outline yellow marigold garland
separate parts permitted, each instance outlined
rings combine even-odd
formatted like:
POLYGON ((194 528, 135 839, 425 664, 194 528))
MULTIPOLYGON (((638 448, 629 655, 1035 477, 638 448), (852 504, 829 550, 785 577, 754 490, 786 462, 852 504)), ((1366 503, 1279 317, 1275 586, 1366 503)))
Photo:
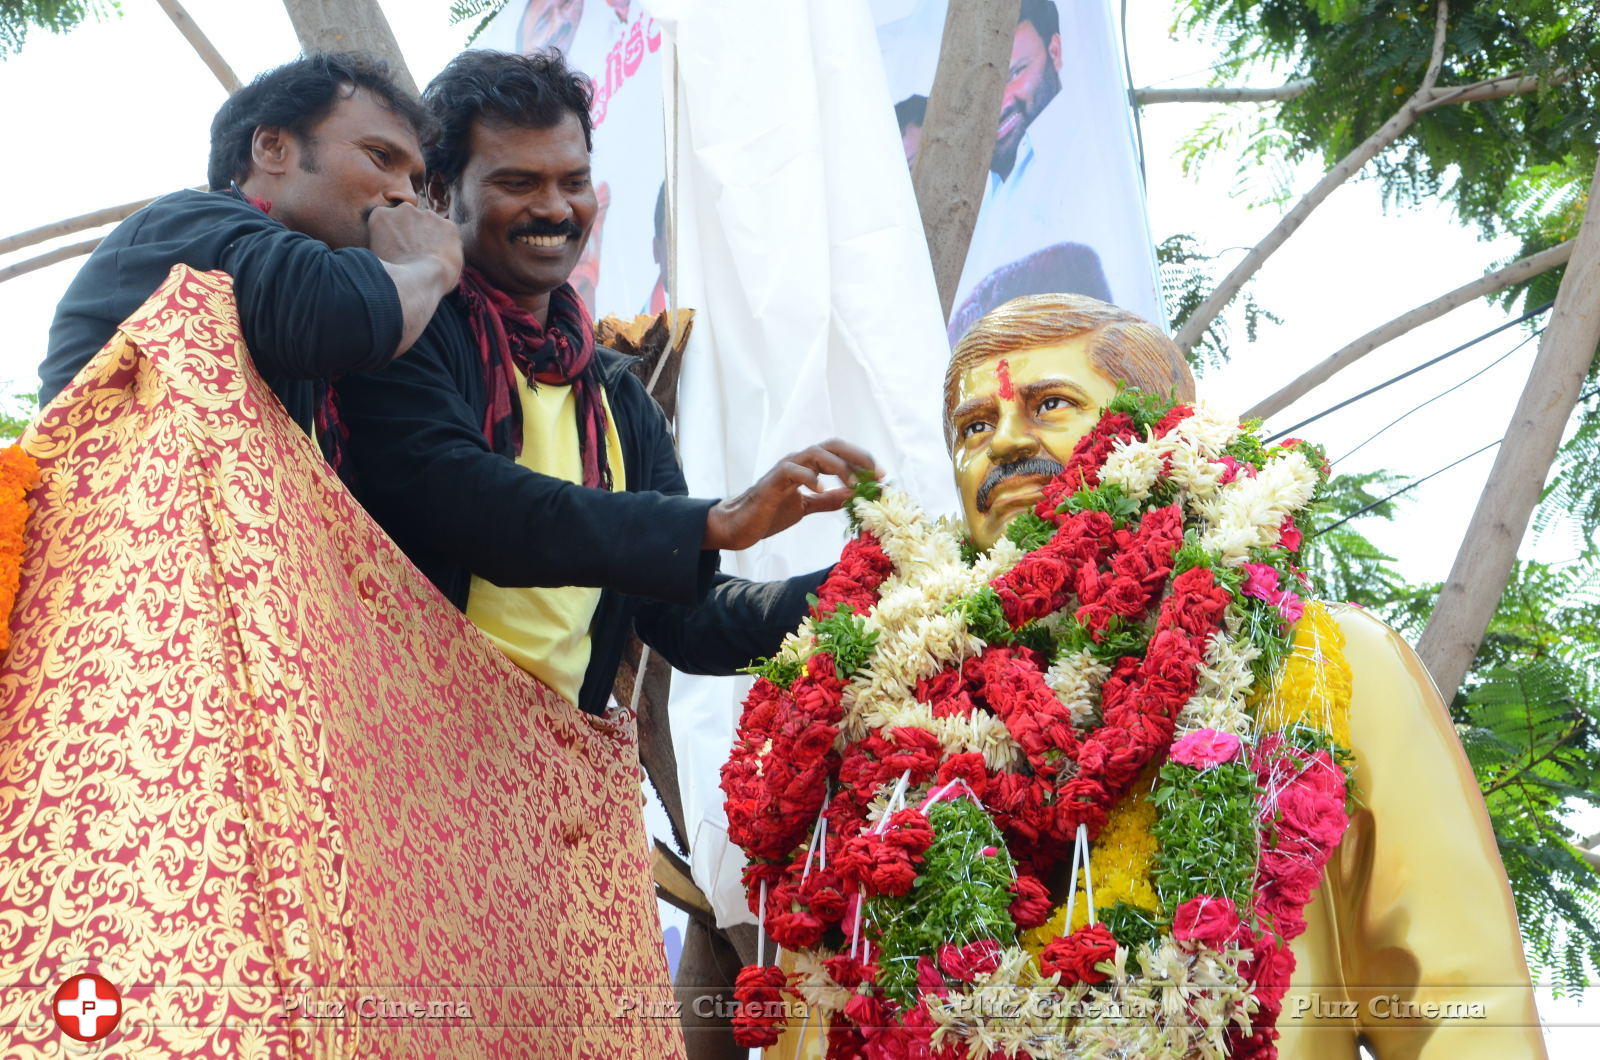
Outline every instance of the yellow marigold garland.
MULTIPOLYGON (((1278 731, 1297 723, 1330 733, 1339 747, 1350 748, 1349 717, 1352 683, 1351 669, 1343 653, 1345 637, 1325 605, 1309 601, 1294 631, 1291 649, 1281 664, 1273 689, 1255 708, 1260 731, 1278 731)), ((1122 901, 1156 916, 1159 904, 1150 878, 1158 847, 1153 831, 1157 810, 1151 798, 1153 769, 1136 784, 1130 794, 1112 808, 1103 831, 1092 848, 1090 860, 1097 908, 1102 911, 1122 901)), ((1068 934, 1066 905, 1060 905, 1046 924, 1023 934, 1023 946, 1035 956, 1052 941, 1068 934)), ((1075 931, 1089 922, 1084 879, 1081 869, 1077 883, 1079 895, 1070 928, 1075 931)))
POLYGON ((1281 664, 1274 687, 1257 708, 1257 724, 1260 731, 1267 732, 1284 729, 1298 723, 1330 734, 1340 747, 1350 749, 1349 712, 1352 684, 1351 670, 1343 653, 1345 637, 1325 605, 1308 602, 1302 618, 1295 628, 1291 649, 1281 664))
POLYGON ((29 511, 26 493, 39 481, 39 470, 33 458, 16 444, 0 450, 0 617, 0 653, 8 649, 10 640, 10 615, 19 584, 21 563, 25 545, 25 531, 29 511))
MULTIPOLYGON (((1090 865, 1097 909, 1103 911, 1123 901, 1154 916, 1159 907, 1151 879, 1152 866, 1158 847, 1152 830, 1156 819, 1156 808, 1151 798, 1152 784, 1156 770, 1148 768, 1130 793, 1110 810, 1105 827, 1091 850, 1090 865)), ((1066 906, 1057 907, 1048 923, 1023 933, 1023 946, 1036 956, 1051 941, 1066 934, 1066 906)), ((1072 919, 1071 931, 1088 924, 1088 915, 1085 874, 1080 870, 1077 882, 1077 900, 1072 919)))

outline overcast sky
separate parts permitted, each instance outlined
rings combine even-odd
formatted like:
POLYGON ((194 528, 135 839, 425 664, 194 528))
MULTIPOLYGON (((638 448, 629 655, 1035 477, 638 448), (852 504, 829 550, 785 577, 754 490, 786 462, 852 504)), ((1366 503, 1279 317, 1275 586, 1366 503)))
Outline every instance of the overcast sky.
MULTIPOLYGON (((122 18, 81 28, 64 37, 37 32, 21 54, 0 60, 0 94, 6 116, 7 164, 0 176, 0 237, 101 207, 162 193, 203 180, 208 123, 224 91, 153 2, 124 0, 122 18)), ((1201 380, 1201 394, 1241 410, 1364 332, 1511 259, 1515 240, 1482 241, 1438 203, 1384 212, 1375 184, 1355 181, 1336 192, 1265 266, 1253 290, 1261 304, 1284 319, 1248 347, 1239 333, 1231 364, 1201 380)), ((1245 194, 1267 186, 1269 173, 1238 177, 1227 160, 1186 179, 1175 161, 1178 145, 1214 108, 1170 103, 1144 109, 1142 120, 1152 230, 1157 238, 1190 232, 1212 250, 1250 247, 1268 231, 1283 207, 1248 208, 1245 194)), ((1407 475, 1424 475, 1502 435, 1538 344, 1534 341, 1460 389, 1418 413, 1338 467, 1349 472, 1382 467, 1407 475)), ((1400 570, 1413 581, 1444 578, 1495 456, 1490 451, 1413 491, 1396 524, 1367 523, 1363 529, 1400 559, 1400 570)), ((1297 433, 1325 443, 1336 458, 1393 418, 1505 354, 1527 334, 1519 327, 1297 433)), ((0 393, 33 392, 54 304, 82 261, 78 259, 0 284, 0 393)), ((1268 424, 1282 427, 1504 322, 1508 315, 1477 302, 1384 347, 1268 424)), ((244 80, 298 52, 283 6, 272 0, 186 0, 186 8, 244 80)), ((1205 84, 1214 53, 1203 43, 1170 37, 1174 5, 1167 0, 1134 1, 1127 33, 1135 84, 1205 84)), ((449 27, 445 0, 383 4, 416 78, 423 83, 464 43, 467 27, 449 27)), ((1524 554, 1561 561, 1578 555, 1578 543, 1558 533, 1524 546, 1524 554)), ((1285 175, 1297 194, 1310 187, 1320 174, 1310 164, 1285 175)), ((1577 1018, 1600 1022, 1600 992, 1577 1018)), ((49 243, 0 260, 1 267, 50 248, 49 243)), ((1569 1005, 1544 1009, 1572 1019, 1569 1005)), ((1591 1055, 1597 1031, 1583 1031, 1591 1055)), ((1558 1037, 1558 1056, 1570 1047, 1558 1037)))

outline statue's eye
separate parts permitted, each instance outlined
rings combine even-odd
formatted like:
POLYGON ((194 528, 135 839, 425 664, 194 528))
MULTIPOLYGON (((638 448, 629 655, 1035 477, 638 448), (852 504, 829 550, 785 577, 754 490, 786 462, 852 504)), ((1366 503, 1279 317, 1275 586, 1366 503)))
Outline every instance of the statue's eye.
POLYGON ((986 421, 980 420, 973 420, 964 425, 961 430, 962 437, 967 438, 993 429, 992 425, 986 421))
POLYGON ((1076 407, 1076 403, 1065 397, 1057 395, 1044 398, 1037 409, 1041 414, 1076 407))

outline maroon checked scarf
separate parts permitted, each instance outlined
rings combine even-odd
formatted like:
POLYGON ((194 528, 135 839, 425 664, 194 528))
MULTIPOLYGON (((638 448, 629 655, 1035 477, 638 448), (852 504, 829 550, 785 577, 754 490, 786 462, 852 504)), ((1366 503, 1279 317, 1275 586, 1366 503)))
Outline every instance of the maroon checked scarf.
POLYGON ((492 449, 499 451, 497 441, 509 429, 513 452, 521 453, 521 431, 515 428, 521 404, 516 396, 520 378, 529 384, 572 385, 576 406, 584 487, 613 488, 605 442, 607 422, 595 349, 594 328, 586 307, 569 283, 551 293, 546 325, 541 326, 535 317, 469 266, 463 269, 459 290, 468 311, 469 324, 477 343, 487 398, 482 432, 492 449))

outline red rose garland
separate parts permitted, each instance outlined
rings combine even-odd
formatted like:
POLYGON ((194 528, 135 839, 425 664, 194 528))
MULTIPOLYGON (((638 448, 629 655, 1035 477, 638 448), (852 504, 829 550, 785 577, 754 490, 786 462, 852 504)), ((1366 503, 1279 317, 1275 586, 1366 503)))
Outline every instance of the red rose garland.
MULTIPOLYGON (((918 727, 876 729, 838 746, 845 685, 830 654, 818 650, 786 689, 763 677, 747 697, 733 754, 723 770, 730 835, 752 858, 744 876, 753 913, 765 898, 765 930, 786 949, 811 949, 830 936, 852 941, 862 899, 908 894, 934 836, 924 812, 903 808, 869 829, 867 808, 888 789, 963 782, 989 813, 1005 840, 1016 870, 1009 913, 1019 929, 1038 927, 1053 913, 1043 880, 1065 856, 1080 824, 1093 840, 1139 773, 1171 746, 1178 713, 1197 692, 1200 662, 1237 596, 1203 565, 1172 575, 1184 532, 1184 511, 1176 504, 1146 509, 1136 523, 1121 526, 1104 510, 1058 511, 1069 496, 1100 487, 1102 466, 1118 444, 1140 438, 1133 415, 1105 414, 1046 488, 1034 513, 1056 527, 1050 539, 988 585, 1012 633, 1068 607, 1090 642, 1102 646, 1149 631, 1142 651, 1115 659, 1099 690, 1101 724, 1084 732, 1044 678, 1048 660, 1022 644, 990 643, 978 655, 915 683, 914 696, 937 719, 993 714, 1021 751, 1025 766, 992 770, 978 752, 948 753, 935 733, 918 727)), ((1230 1031, 1230 1055, 1268 1055, 1293 962, 1287 943, 1304 930, 1302 911, 1344 826, 1342 770, 1327 752, 1306 752, 1281 741, 1261 743, 1253 764, 1274 805, 1264 811, 1259 896, 1252 911, 1264 930, 1252 930, 1229 901, 1201 896, 1177 907, 1171 937, 1219 951, 1235 945, 1254 954, 1239 970, 1262 1000, 1262 1015, 1252 1035, 1230 1031)), ((857 989, 877 982, 870 937, 859 959, 843 953, 822 962, 830 978, 853 994, 828 1033, 830 1057, 966 1056, 953 1040, 932 1051, 933 1019, 926 1002, 999 967, 1001 948, 995 939, 943 946, 916 964, 919 1000, 908 1006, 857 989)), ((861 531, 819 589, 812 620, 870 613, 894 564, 873 533, 861 531)), ((1117 942, 1106 924, 1093 924, 1051 942, 1038 957, 1039 969, 1064 984, 1105 982, 1096 965, 1114 958, 1117 942)), ((782 973, 772 968, 742 972, 741 1044, 769 1044, 778 1032, 757 1008, 783 989, 782 973)), ((1194 412, 1182 404, 1165 411, 1148 433, 1159 438, 1194 412)), ((1293 550, 1300 536, 1289 516, 1279 532, 1280 545, 1293 550)), ((1240 450, 1239 471, 1254 475, 1251 451, 1240 450)))

